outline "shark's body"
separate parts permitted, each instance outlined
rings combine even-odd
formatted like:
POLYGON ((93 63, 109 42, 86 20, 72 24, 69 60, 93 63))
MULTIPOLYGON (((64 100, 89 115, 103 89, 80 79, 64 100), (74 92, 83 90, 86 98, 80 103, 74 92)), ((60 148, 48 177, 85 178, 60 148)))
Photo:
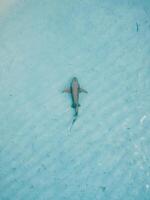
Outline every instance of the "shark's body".
POLYGON ((79 98, 80 86, 77 79, 75 78, 73 78, 70 88, 72 98, 72 102, 73 102, 72 106, 75 110, 75 115, 78 115, 78 107, 80 106, 79 102, 79 98))
POLYGON ((72 102, 73 102, 72 106, 75 110, 75 116, 79 115, 78 114, 78 109, 80 105, 79 102, 79 93, 83 92, 86 93, 87 93, 87 91, 81 88, 78 81, 76 77, 75 76, 72 80, 70 87, 70 88, 65 89, 63 92, 66 92, 71 93, 72 98, 72 102))

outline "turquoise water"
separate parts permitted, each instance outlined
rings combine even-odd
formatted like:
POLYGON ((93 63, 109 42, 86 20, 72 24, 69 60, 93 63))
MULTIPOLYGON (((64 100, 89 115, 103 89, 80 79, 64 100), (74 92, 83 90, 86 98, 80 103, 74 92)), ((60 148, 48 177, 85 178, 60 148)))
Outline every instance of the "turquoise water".
POLYGON ((124 1, 115 0, 111 1, 89 0, 65 0, 61 1, 55 0, 30 0, 17 2, 0 16, 0 152, 0 200, 150 200, 150 91, 150 1, 124 1), (64 88, 69 86, 72 76, 77 76, 82 87, 88 90, 88 94, 80 94, 80 101, 79 116, 70 133, 69 129, 72 121, 73 113, 70 96, 61 92, 64 88))

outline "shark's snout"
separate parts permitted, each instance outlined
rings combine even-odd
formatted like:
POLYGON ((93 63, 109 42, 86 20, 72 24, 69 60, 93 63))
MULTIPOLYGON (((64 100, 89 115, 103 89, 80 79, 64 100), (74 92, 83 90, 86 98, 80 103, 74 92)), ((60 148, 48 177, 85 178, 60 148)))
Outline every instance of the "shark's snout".
POLYGON ((77 81, 77 78, 75 77, 73 77, 73 81, 77 81))

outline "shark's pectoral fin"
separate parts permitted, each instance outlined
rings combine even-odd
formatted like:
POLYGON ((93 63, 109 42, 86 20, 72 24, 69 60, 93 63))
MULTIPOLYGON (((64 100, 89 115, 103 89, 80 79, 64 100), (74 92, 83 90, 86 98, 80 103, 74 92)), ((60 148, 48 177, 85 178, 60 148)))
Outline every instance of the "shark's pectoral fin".
POLYGON ((67 93, 71 93, 71 92, 70 88, 67 88, 62 91, 64 94, 64 92, 67 93))
POLYGON ((79 90, 80 94, 81 92, 88 93, 85 89, 81 88, 79 90))

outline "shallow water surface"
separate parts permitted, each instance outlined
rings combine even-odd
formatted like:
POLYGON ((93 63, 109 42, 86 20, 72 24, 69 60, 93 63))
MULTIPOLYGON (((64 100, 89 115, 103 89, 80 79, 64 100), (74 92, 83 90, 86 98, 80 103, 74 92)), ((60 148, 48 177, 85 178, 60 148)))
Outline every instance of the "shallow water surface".
POLYGON ((150 194, 150 112, 150 7, 149 1, 121 1, 115 0, 111 1, 87 0, 65 0, 61 1, 57 0, 35 0, 19 1, 15 0, 10 5, 6 3, 0 10, 0 135, 0 200, 7 200, 126 200, 150 200, 150 194), (87 90, 89 94, 80 94, 80 101, 79 116, 70 133, 69 130, 73 116, 70 96, 61 92, 68 86, 73 76, 78 77, 81 86, 87 90))

